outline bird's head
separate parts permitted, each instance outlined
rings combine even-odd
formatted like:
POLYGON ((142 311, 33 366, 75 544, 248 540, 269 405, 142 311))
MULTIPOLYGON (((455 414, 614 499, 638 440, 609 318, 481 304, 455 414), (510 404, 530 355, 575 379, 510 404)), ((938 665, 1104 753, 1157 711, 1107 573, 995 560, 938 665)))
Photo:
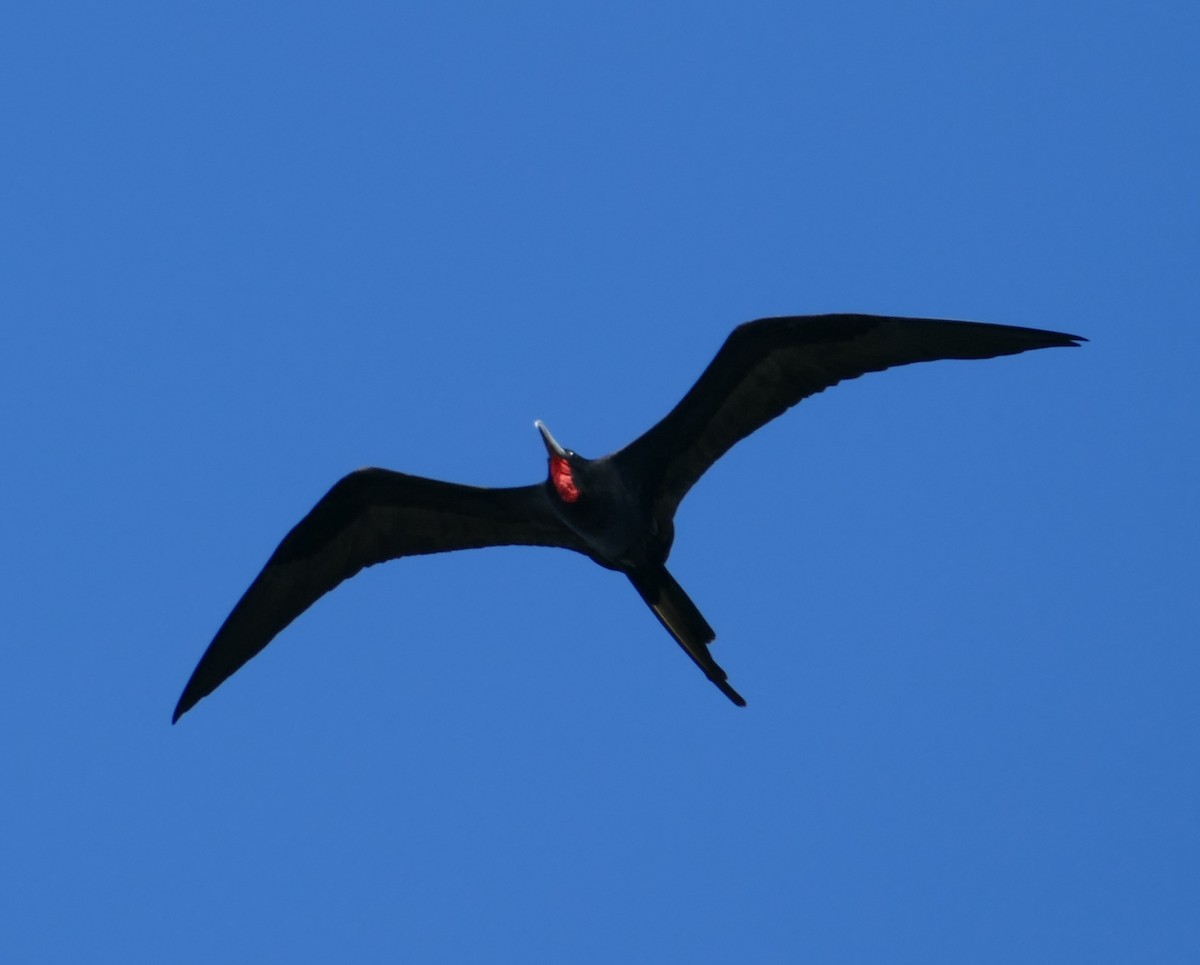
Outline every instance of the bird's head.
POLYGON ((572 504, 578 501, 581 495, 580 482, 577 472, 585 460, 573 451, 565 448, 558 443, 544 424, 539 420, 534 423, 541 435, 549 457, 549 481, 560 500, 566 503, 572 504))

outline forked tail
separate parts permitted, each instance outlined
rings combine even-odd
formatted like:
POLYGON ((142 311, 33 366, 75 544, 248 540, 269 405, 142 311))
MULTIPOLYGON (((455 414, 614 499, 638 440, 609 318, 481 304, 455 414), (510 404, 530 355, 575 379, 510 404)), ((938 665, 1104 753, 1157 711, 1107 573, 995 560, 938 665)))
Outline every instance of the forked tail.
POLYGON ((746 706, 746 701, 727 683, 727 675, 711 656, 707 646, 715 637, 715 633, 688 595, 663 566, 653 570, 627 574, 632 584, 663 625, 681 647, 711 681, 737 706, 746 706))

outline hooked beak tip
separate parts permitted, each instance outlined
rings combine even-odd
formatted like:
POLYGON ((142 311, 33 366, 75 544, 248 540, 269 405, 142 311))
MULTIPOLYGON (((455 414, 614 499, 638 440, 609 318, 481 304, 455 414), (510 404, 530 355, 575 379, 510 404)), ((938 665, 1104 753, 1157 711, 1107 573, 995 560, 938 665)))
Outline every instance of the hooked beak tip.
POLYGON ((539 420, 535 420, 534 425, 542 436, 545 445, 548 451, 555 455, 562 456, 566 455, 565 450, 554 438, 547 427, 539 420))

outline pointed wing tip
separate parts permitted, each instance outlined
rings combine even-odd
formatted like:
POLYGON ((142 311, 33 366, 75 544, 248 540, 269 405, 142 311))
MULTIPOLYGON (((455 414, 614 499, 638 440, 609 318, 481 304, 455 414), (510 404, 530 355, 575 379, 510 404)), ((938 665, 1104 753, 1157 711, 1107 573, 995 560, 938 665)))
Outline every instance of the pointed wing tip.
POLYGON ((173 712, 171 721, 172 725, 178 723, 182 716, 194 707, 205 694, 193 694, 190 687, 184 689, 184 691, 177 703, 173 712))
POLYGON ((997 332, 1003 331, 1014 339, 1013 348, 1018 351, 1057 347, 1078 347, 1089 340, 1086 337, 1057 331, 1015 326, 998 326, 987 323, 967 323, 973 325, 979 325, 997 332))

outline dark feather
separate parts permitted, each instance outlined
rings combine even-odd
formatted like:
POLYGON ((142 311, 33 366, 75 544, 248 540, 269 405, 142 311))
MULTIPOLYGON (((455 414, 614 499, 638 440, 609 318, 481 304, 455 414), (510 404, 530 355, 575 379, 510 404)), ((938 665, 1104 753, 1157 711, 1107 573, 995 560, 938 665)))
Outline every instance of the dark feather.
POLYGON ((983 359, 1054 346, 1076 346, 1083 338, 1054 332, 984 323, 844 314, 769 318, 746 323, 736 328, 689 392, 664 419, 613 457, 625 472, 638 475, 646 492, 656 492, 656 516, 670 518, 687 492, 717 459, 738 442, 799 402, 844 380, 901 365, 941 359, 983 359))
POLYGON ((375 468, 359 470, 341 479, 284 539, 222 625, 196 667, 174 711, 173 721, 218 687, 319 598, 366 567, 400 557, 498 545, 544 545, 588 552, 578 537, 557 518, 548 503, 544 484, 504 489, 470 487, 375 468))
POLYGON ((728 682, 726 673, 712 657, 708 646, 715 638, 715 633, 689 596, 665 568, 660 567, 656 570, 628 574, 630 581, 663 626, 712 683, 737 706, 746 707, 746 701, 728 682))

